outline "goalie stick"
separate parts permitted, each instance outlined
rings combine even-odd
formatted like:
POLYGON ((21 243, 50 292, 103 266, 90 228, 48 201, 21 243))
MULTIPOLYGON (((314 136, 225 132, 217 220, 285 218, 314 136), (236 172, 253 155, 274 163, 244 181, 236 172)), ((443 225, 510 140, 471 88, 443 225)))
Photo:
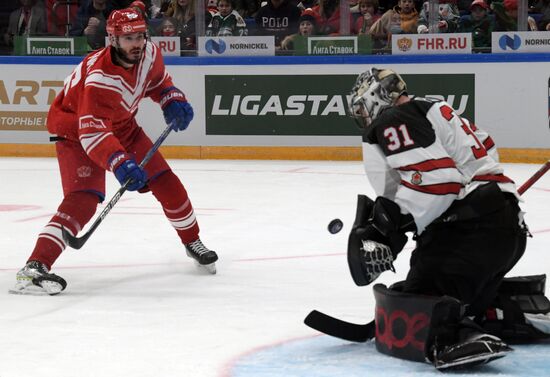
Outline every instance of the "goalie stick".
POLYGON ((349 341, 356 342, 365 342, 375 337, 375 322, 374 320, 364 325, 347 322, 330 316, 316 310, 314 310, 308 314, 304 321, 306 325, 316 330, 325 334, 349 341))
MULTIPOLYGON (((373 338, 375 335, 376 326, 374 320, 371 321, 366 324, 356 324, 338 319, 313 309, 304 320, 304 323, 311 328, 328 335, 349 341, 356 342, 365 342, 373 338)), ((550 159, 536 172, 518 189, 518 193, 521 195, 526 191, 550 169, 550 159)))
POLYGON ((550 170, 550 160, 549 160, 534 174, 518 189, 518 193, 521 195, 528 189, 537 181, 549 170, 550 170))
MULTIPOLYGON (((128 179, 115 194, 98 216, 87 232, 80 237, 73 236, 68 230, 62 227, 62 236, 66 244, 72 248, 79 249, 83 246, 115 205, 127 189, 128 185, 132 179, 128 179)), ((172 126, 170 123, 159 137, 147 153, 139 165, 140 169, 146 165, 156 152, 172 130, 172 126)))

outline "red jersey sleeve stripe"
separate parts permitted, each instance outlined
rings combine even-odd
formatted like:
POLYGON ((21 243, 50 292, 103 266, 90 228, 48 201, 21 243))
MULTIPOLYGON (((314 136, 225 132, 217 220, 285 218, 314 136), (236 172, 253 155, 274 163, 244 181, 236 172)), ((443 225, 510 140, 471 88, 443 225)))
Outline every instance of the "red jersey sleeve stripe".
POLYGON ((419 171, 426 172, 435 170, 439 169, 450 168, 456 168, 455 162, 450 158, 446 157, 446 158, 427 160, 422 162, 401 167, 397 170, 406 171, 419 171))
POLYGON ((491 174, 486 174, 488 175, 478 175, 473 177, 471 181, 487 181, 503 183, 513 183, 515 182, 508 177, 502 174, 495 175, 491 174))
POLYGON ((491 137, 486 137, 488 138, 483 141, 483 144, 486 150, 488 150, 494 147, 495 145, 495 144, 491 137))
POLYGON ((408 182, 402 180, 401 183, 404 186, 412 190, 428 194, 435 195, 442 195, 453 194, 458 195, 462 187, 461 183, 446 183, 427 185, 415 185, 408 182))

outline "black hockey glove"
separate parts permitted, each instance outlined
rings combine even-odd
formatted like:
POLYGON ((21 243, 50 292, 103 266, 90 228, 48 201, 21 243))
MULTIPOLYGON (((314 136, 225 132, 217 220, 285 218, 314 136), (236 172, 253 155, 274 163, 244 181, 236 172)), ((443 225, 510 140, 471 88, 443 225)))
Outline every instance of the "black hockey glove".
POLYGON ((359 286, 368 285, 378 278, 382 272, 389 270, 395 271, 393 262, 408 240, 405 231, 412 231, 416 229, 412 215, 401 215, 399 206, 391 200, 381 197, 374 202, 367 197, 359 195, 358 205, 355 222, 348 240, 348 263, 353 280, 359 286), (364 215, 370 212, 370 217, 364 215))

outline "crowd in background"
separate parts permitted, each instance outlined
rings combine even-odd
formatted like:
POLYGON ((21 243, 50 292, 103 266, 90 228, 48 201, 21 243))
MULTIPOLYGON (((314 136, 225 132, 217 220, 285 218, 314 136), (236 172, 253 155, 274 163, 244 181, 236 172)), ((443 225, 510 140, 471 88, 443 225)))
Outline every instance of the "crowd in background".
MULTIPOLYGON (((204 0, 2 0, 0 6, 0 54, 11 54, 15 36, 85 36, 90 50, 105 46, 105 26, 108 15, 114 9, 134 7, 145 15, 149 23, 149 36, 176 36, 180 38, 182 51, 195 51, 197 35, 222 36, 274 35, 277 50, 293 50, 298 36, 355 34, 371 36, 374 49, 386 49, 393 34, 409 34, 435 32, 448 33, 471 32, 473 37, 473 48, 491 48, 491 31, 518 31, 518 0, 440 0, 435 31, 429 17, 430 7, 427 0, 204 0), (349 23, 343 33, 340 23, 347 18, 349 12, 349 23), (341 1, 349 3, 349 11, 342 8, 341 1)), ((529 0, 527 4, 527 20, 528 30, 550 30, 550 0, 529 0)))

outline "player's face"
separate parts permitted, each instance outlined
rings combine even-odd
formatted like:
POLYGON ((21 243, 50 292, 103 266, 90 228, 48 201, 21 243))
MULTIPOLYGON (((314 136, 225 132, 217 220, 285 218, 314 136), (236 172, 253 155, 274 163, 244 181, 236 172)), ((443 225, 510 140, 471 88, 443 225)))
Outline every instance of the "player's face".
POLYGON ((166 21, 162 27, 162 35, 165 36, 174 36, 177 34, 176 30, 176 26, 172 24, 173 23, 166 21))
POLYGON ((374 7, 372 4, 362 3, 360 5, 360 11, 363 15, 367 13, 374 15, 375 11, 374 7))
POLYGON ((485 9, 480 6, 476 5, 472 7, 471 12, 471 16, 474 20, 478 21, 485 17, 486 13, 485 9))
POLYGON ((304 20, 299 25, 299 33, 303 36, 309 36, 313 34, 314 27, 312 23, 310 21, 304 20))
POLYGON ((403 13, 408 14, 412 12, 414 8, 414 1, 412 0, 400 0, 399 5, 401 8, 403 13))
POLYGON ((118 40, 119 46, 119 51, 124 62, 130 64, 135 64, 139 62, 143 54, 144 49, 146 40, 144 33, 133 33, 119 36, 118 40))
POLYGON ((219 1, 218 4, 218 10, 223 17, 227 16, 228 15, 232 12, 232 8, 230 2, 224 1, 219 1))

